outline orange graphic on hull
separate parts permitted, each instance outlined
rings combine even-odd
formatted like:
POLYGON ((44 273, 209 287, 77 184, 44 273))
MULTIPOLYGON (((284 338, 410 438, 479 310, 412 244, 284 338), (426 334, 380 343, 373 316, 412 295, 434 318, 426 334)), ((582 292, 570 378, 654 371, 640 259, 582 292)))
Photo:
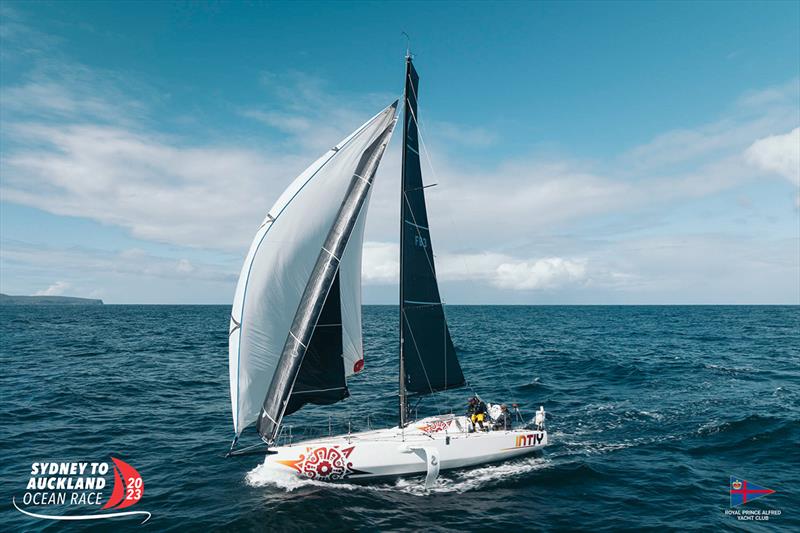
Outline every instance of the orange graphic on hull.
POLYGON ((308 448, 305 454, 301 454, 297 460, 276 460, 276 462, 294 469, 301 475, 313 480, 332 481, 343 479, 352 474, 360 472, 352 468, 354 464, 348 460, 355 446, 342 449, 337 446, 308 448))

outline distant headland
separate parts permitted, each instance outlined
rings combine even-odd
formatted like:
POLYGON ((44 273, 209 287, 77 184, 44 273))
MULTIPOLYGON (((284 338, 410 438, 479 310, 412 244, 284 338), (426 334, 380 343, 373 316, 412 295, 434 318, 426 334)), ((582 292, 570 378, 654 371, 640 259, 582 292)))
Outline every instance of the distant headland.
POLYGON ((0 305, 103 305, 102 299, 93 299, 73 297, 55 296, 18 296, 8 295, 0 293, 0 305))

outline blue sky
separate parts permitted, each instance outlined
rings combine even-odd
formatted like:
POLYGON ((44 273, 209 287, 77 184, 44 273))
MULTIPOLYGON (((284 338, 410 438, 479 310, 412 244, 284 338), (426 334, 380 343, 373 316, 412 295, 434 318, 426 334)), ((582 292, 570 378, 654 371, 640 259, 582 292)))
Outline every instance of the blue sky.
MULTIPOLYGON (((401 93, 405 30, 409 33, 421 79, 421 120, 433 168, 423 167, 427 181, 440 183, 429 194, 430 217, 444 298, 451 303, 800 303, 800 3, 670 3, 278 3, 260 4, 3 2, 1 14, 0 149, 0 291, 13 294, 57 294, 101 297, 109 303, 229 303, 247 245, 261 219, 286 184, 316 157, 401 93)), ((396 301, 398 149, 396 141, 381 166, 368 220, 364 265, 364 300, 370 304, 396 301)))

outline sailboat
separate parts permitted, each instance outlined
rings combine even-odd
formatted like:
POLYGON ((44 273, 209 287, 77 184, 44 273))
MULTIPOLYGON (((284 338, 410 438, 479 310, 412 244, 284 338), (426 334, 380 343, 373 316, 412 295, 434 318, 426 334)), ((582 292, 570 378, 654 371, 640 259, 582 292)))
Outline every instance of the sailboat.
POLYGON ((230 390, 235 437, 232 452, 242 431, 253 423, 268 448, 264 467, 286 474, 322 481, 352 480, 396 476, 424 475, 426 488, 434 484, 440 471, 502 461, 536 452, 548 444, 542 407, 531 424, 484 431, 465 416, 449 414, 410 420, 409 397, 459 388, 466 384, 446 320, 438 287, 421 170, 417 97, 420 80, 408 52, 403 102, 402 177, 401 181, 398 423, 395 427, 316 438, 299 442, 286 442, 281 432, 284 418, 308 404, 330 405, 349 397, 347 378, 364 370, 361 315, 361 261, 365 220, 374 177, 396 125, 398 101, 388 106, 323 155, 294 180, 267 213, 252 242, 242 268, 233 303, 229 333, 230 390))

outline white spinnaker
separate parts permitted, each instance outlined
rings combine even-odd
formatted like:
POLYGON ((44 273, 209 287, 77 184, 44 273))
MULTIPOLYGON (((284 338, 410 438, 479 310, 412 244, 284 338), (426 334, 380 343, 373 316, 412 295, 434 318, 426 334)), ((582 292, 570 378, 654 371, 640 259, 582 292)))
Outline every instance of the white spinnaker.
MULTIPOLYGON (((229 366, 233 422, 236 434, 255 421, 273 376, 295 313, 322 246, 343 200, 354 171, 364 150, 382 133, 394 117, 394 108, 389 106, 366 123, 315 162, 292 182, 269 211, 252 242, 241 271, 234 298, 229 331, 229 366)), ((350 354, 345 359, 361 358, 360 319, 360 278, 356 294, 352 282, 340 286, 342 296, 344 341, 358 332, 358 342, 350 340, 350 354), (345 313, 344 308, 351 308, 357 302, 358 311, 345 313), (357 329, 351 322, 357 318, 359 322, 357 329)), ((358 242, 359 256, 363 235, 363 220, 359 219, 360 231, 354 232, 352 241, 358 242)), ((346 269, 346 279, 353 280, 351 260, 346 269)))
POLYGON ((362 255, 364 231, 371 191, 370 190, 347 245, 340 261, 339 274, 342 326, 343 342, 343 355, 345 376, 349 376, 363 369, 363 353, 361 307, 361 279, 362 255))

